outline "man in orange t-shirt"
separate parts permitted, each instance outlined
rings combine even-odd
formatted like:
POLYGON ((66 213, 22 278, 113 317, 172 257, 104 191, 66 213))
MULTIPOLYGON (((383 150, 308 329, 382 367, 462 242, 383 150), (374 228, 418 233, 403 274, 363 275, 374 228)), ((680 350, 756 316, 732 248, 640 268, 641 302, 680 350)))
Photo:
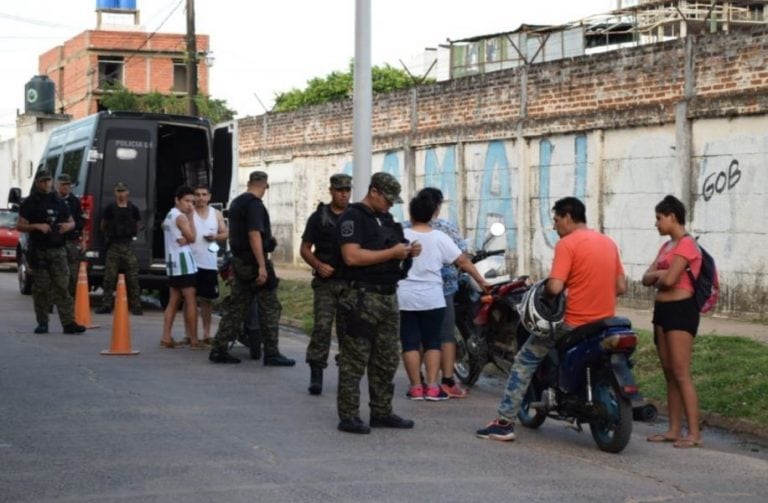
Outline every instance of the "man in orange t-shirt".
POLYGON ((553 207, 554 228, 561 239, 555 247, 555 253, 551 271, 546 286, 546 293, 554 297, 567 290, 566 309, 564 323, 547 337, 530 336, 516 356, 498 412, 498 417, 486 427, 477 431, 477 436, 481 438, 508 441, 514 440, 514 421, 533 374, 550 350, 569 331, 579 326, 615 315, 616 297, 624 293, 627 287, 624 271, 616 245, 611 239, 596 231, 587 228, 585 206, 578 198, 567 197, 557 201, 553 207))

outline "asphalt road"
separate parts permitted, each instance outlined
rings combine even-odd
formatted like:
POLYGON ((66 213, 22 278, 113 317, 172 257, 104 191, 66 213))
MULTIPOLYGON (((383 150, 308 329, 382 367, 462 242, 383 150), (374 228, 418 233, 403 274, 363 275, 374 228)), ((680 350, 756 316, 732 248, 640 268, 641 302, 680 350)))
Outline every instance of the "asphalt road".
MULTIPOLYGON (((519 429, 516 443, 477 440, 472 433, 493 417, 502 383, 486 377, 466 399, 435 403, 406 401, 406 379, 401 369, 396 380, 395 411, 416 421, 416 428, 409 431, 375 430, 370 435, 358 436, 336 432, 335 366, 326 371, 326 392, 318 398, 307 395, 308 367, 300 362, 295 368, 267 368, 251 360, 231 366, 209 364, 205 351, 160 349, 161 312, 148 310, 145 316, 131 319, 132 346, 142 352, 132 357, 102 356, 100 351, 109 347, 111 316, 93 316, 100 327, 78 336, 62 334, 59 322, 53 317, 50 335, 35 335, 31 298, 17 294, 14 273, 0 272, 0 303, 3 311, 0 343, 0 502, 92 501, 103 502, 376 501, 698 501, 766 501, 768 497, 768 464, 764 447, 708 429, 704 433, 705 447, 685 450, 644 442, 646 434, 663 431, 664 425, 635 424, 633 439, 625 451, 615 456, 597 450, 587 430, 580 434, 550 420, 538 430, 519 429)), ((302 362, 307 336, 286 329, 281 332, 281 351, 302 362)), ((176 317, 175 337, 181 338, 181 316, 176 317)))

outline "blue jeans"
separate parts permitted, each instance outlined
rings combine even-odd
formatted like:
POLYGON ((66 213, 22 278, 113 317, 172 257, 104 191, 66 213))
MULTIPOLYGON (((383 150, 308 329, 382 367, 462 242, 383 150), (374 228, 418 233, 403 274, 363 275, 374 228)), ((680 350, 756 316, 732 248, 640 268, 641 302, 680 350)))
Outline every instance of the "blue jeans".
POLYGON ((514 421, 519 411, 521 403, 530 384, 533 374, 552 348, 571 328, 561 324, 554 333, 542 338, 531 334, 516 356, 509 376, 504 394, 497 410, 500 417, 508 421, 514 421))

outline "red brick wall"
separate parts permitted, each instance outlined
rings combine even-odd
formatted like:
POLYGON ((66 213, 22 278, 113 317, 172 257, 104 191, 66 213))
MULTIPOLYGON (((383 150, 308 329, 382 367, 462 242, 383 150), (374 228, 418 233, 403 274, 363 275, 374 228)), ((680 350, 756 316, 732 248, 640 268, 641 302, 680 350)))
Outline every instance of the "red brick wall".
MULTIPOLYGON (((123 69, 124 85, 130 90, 137 93, 157 92, 170 93, 173 87, 173 59, 184 59, 185 39, 184 34, 156 34, 147 42, 148 33, 115 31, 88 30, 39 56, 39 71, 53 79, 56 84, 57 96, 57 112, 61 109, 77 119, 97 111, 98 89, 98 55, 124 56, 125 64, 123 69)), ((198 85, 200 94, 208 94, 208 69, 203 60, 198 65, 198 85)), ((199 52, 207 52, 210 38, 206 35, 197 35, 197 48, 199 52)))
MULTIPOLYGON (((674 123, 676 104, 684 100, 686 39, 556 61, 429 85, 417 89, 374 96, 373 113, 374 149, 379 151, 403 144, 422 145, 506 138, 516 135, 518 124, 522 124, 525 136, 581 131, 592 129, 674 123), (521 116, 521 104, 525 95, 526 113, 521 116), (523 73, 527 71, 527 85, 522 89, 523 73), (414 110, 412 93, 416 93, 414 110)), ((692 37, 693 96, 689 100, 689 118, 768 112, 768 30, 761 27, 748 32, 692 37)), ((268 114, 265 138, 263 116, 240 120, 240 154, 242 159, 313 155, 350 151, 352 139, 352 102, 346 101, 285 113, 268 114)))

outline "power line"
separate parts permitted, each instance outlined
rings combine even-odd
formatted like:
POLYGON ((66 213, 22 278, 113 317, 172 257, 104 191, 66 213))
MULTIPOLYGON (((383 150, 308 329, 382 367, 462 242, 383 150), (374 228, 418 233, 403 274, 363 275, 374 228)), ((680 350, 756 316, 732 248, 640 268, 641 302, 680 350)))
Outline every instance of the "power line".
POLYGON ((42 26, 52 28, 73 29, 73 27, 71 26, 45 21, 29 18, 14 15, 0 12, 0 18, 10 19, 10 20, 34 25, 38 26, 42 26))

